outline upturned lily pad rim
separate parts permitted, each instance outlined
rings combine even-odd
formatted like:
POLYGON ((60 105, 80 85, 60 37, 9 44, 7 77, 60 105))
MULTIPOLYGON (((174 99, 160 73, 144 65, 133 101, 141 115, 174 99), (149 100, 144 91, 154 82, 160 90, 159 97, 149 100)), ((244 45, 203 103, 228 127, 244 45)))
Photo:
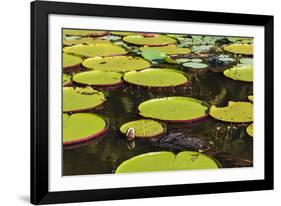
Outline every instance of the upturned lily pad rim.
POLYGON ((123 76, 123 80, 127 83, 131 85, 138 86, 145 88, 172 88, 176 87, 187 86, 191 85, 192 81, 191 82, 191 77, 186 73, 175 69, 165 68, 147 68, 147 69, 132 71, 126 72, 123 76), (166 71, 173 72, 181 74, 185 77, 186 77, 187 81, 181 84, 173 86, 168 85, 162 86, 154 86, 144 85, 133 83, 125 79, 127 75, 139 72, 147 72, 151 71, 152 72, 156 70, 159 71, 163 70, 161 71, 165 72, 166 71))
MULTIPOLYGON (((104 129, 100 131, 93 134, 89 135, 85 137, 74 140, 68 141, 63 141, 63 145, 66 146, 70 146, 86 142, 95 138, 100 137, 108 131, 109 127, 109 122, 104 118, 100 115, 98 114, 94 114, 100 117, 102 119, 103 119, 106 125, 105 125, 104 129)), ((72 114, 66 114, 70 116, 74 114, 72 114)), ((75 113, 75 114, 79 114, 80 113, 75 113)), ((90 114, 92 114, 91 112, 90 114)))
POLYGON ((143 120, 150 120, 158 123, 161 124, 162 128, 163 126, 163 130, 162 132, 155 135, 145 136, 136 136, 136 138, 144 139, 153 138, 158 138, 164 136, 167 132, 167 124, 164 122, 160 120, 156 120, 151 118, 147 118, 145 119, 140 119, 127 122, 121 125, 119 131, 123 134, 125 135, 126 134, 122 132, 121 129, 123 126, 129 123, 138 121, 143 120))

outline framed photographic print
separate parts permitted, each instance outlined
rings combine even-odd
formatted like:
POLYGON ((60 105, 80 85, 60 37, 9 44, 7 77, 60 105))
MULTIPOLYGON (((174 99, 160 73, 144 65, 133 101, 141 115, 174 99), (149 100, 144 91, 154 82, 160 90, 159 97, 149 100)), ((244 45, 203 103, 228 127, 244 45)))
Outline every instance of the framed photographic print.
POLYGON ((273 189, 273 16, 146 8, 55 2, 36 1, 31 3, 31 203, 42 204, 168 196, 232 192, 273 189))

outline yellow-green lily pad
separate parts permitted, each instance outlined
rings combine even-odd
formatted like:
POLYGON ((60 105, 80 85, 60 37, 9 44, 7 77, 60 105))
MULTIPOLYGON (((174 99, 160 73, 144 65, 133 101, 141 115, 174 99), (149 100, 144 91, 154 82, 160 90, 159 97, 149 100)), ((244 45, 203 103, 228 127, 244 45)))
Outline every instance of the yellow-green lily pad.
POLYGON ((113 72, 97 71, 86 71, 88 72, 84 72, 78 73, 73 76, 73 80, 74 82, 86 85, 97 86, 112 86, 117 85, 122 83, 122 74, 121 74, 117 72, 113 72))
POLYGON ((254 100, 254 99, 253 95, 249 95, 248 98, 252 103, 254 100))
POLYGON ((253 82, 253 66, 251 65, 243 65, 235 67, 225 70, 224 73, 225 76, 234 80, 249 82, 253 82))
POLYGON ((111 44, 111 42, 107 40, 98 39, 87 37, 83 38, 77 39, 65 39, 63 40, 63 44, 68 46, 82 44, 107 44, 105 43, 111 44))
POLYGON ((64 87, 63 90, 63 112, 75 112, 84 111, 95 108, 96 107, 100 105, 105 101, 105 97, 103 93, 90 88, 81 88, 75 87, 77 88, 69 87, 64 87))
POLYGON ((177 40, 173 38, 163 35, 148 36, 148 37, 140 35, 129 35, 131 36, 126 36, 123 38, 123 42, 124 41, 131 44, 138 45, 156 46, 161 46, 166 45, 173 44, 177 43, 177 40))
POLYGON ((210 115, 214 118, 222 121, 229 122, 239 123, 246 122, 252 122, 253 120, 253 104, 249 102, 236 102, 230 101, 226 107, 221 107, 211 106, 210 111, 210 115))
POLYGON ((109 71, 124 72, 128 71, 141 70, 150 67, 150 62, 145 60, 144 59, 139 57, 123 56, 115 56, 113 57, 109 57, 99 58, 101 57, 95 58, 91 58, 84 60, 83 65, 84 66, 89 69, 105 71, 109 71))
POLYGON ((66 145, 76 144, 79 143, 84 142, 97 137, 103 134, 107 129, 107 124, 105 120, 101 117, 95 114, 91 113, 78 113, 70 115, 69 115, 65 113, 63 115, 63 144, 66 145))
POLYGON ((94 30, 89 30, 73 29, 64 29, 63 31, 63 35, 66 36, 84 36, 82 37, 91 36, 103 36, 107 34, 109 32, 104 31, 94 30))
POLYGON ((132 32, 120 31, 116 31, 114 32, 109 32, 112 34, 118 36, 123 36, 121 37, 126 36, 134 35, 138 35, 140 34, 136 32, 132 32))
POLYGON ((172 152, 164 151, 159 152, 152 152, 139 155, 125 161, 119 165, 115 172, 116 173, 121 173, 144 172, 168 171, 184 170, 207 169, 217 169, 220 167, 217 162, 217 161, 210 157, 204 154, 197 152, 189 151, 185 151, 181 152, 176 155, 172 152))
POLYGON ((77 56, 72 55, 63 53, 63 68, 72 67, 73 67, 81 65, 82 61, 83 61, 82 58, 81 58, 77 56))
POLYGON ((174 69, 154 68, 150 68, 152 69, 147 69, 139 71, 133 71, 125 73, 123 79, 127 82, 131 84, 142 86, 151 87, 172 87, 187 84, 190 80, 190 79, 187 75, 180 71, 174 69))
POLYGON ((109 44, 107 43, 103 44, 97 43, 98 44, 85 45, 79 44, 81 45, 76 45, 68 47, 66 47, 63 49, 65 53, 68 53, 82 56, 87 57, 103 57, 110 56, 123 55, 127 54, 127 51, 123 48, 119 46, 113 44, 109 44))
POLYGON ((189 123, 197 121, 206 118, 208 115, 208 107, 207 103, 201 101, 193 98, 185 97, 165 97, 163 98, 152 99, 139 104, 138 108, 140 115, 145 117, 173 122, 184 122, 189 123))
POLYGON ((226 51, 236 54, 253 55, 253 45, 251 44, 229 44, 231 45, 226 45, 223 47, 225 51, 226 51))
POLYGON ((139 49, 142 51, 148 50, 152 48, 152 49, 156 49, 160 51, 161 52, 163 52, 168 55, 183 55, 188 54, 192 51, 188 48, 180 48, 173 44, 165 46, 146 47, 148 46, 142 47, 139 49))
POLYGON ((253 137, 253 124, 252 124, 250 125, 246 128, 246 130, 247 134, 252 137, 253 137))
POLYGON ((137 120, 128 122, 122 125, 120 128, 121 133, 126 134, 128 130, 128 129, 133 128, 135 133, 135 137, 140 138, 150 138, 162 135, 163 134, 166 132, 166 125, 157 121, 149 119, 140 119, 142 120, 137 120))
POLYGON ((63 84, 64 86, 69 84, 71 81, 71 76, 67 74, 63 74, 63 84))

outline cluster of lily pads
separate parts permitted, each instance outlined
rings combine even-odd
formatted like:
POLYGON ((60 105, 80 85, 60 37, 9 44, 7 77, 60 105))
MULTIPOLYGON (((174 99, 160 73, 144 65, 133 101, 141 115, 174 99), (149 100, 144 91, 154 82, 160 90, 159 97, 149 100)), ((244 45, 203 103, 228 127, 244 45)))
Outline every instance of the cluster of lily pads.
MULTIPOLYGON (((102 88, 117 87, 127 84, 147 88, 170 88, 190 85, 192 81, 192 73, 197 71, 212 70, 208 63, 213 60, 226 67, 222 74, 226 77, 236 81, 253 82, 253 46, 251 38, 230 38, 226 37, 144 33, 136 32, 115 32, 92 30, 63 29, 63 36, 63 114, 63 144, 68 145, 80 143, 102 135, 106 132, 110 125, 106 118, 95 112, 107 100, 102 88), (210 56, 208 51, 212 51, 216 55, 210 56), (174 66, 162 66, 163 63, 174 66), (184 70, 176 69, 175 65, 184 70), (75 69, 80 69, 78 73, 75 69)), ((141 118, 130 122, 126 122, 120 127, 120 131, 131 140, 138 138, 144 139, 151 138, 161 138, 166 132, 169 124, 197 122, 210 116, 218 120, 226 122, 249 124, 246 130, 249 135, 253 137, 253 96, 249 96, 249 101, 241 102, 230 101, 226 107, 219 107, 209 104, 198 99, 182 96, 173 96, 146 100, 138 105, 138 111, 141 118)), ((116 169, 116 173, 148 171, 178 170, 212 168, 217 168, 221 167, 220 163, 215 159, 200 152, 192 151, 183 151, 177 154, 170 152, 163 151, 148 153, 136 156, 124 162, 116 169)))

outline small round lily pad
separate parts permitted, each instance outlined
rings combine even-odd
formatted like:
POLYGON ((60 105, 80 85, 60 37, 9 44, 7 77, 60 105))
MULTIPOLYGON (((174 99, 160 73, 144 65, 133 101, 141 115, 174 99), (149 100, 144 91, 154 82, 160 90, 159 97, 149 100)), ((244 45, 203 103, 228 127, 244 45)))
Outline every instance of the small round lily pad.
POLYGON ((253 66, 251 65, 241 65, 243 66, 239 66, 228 69, 224 71, 224 74, 225 76, 234 80, 249 82, 253 82, 253 66))
POLYGON ((89 69, 105 71, 112 71, 121 72, 139 70, 144 69, 150 67, 150 62, 139 57, 123 56, 115 56, 113 57, 107 57, 101 58, 99 57, 95 58, 91 58, 84 60, 83 65, 84 66, 89 69))
POLYGON ((227 45, 223 47, 225 51, 226 51, 236 54, 253 55, 253 45, 251 44, 229 44, 231 45, 227 45))
POLYGON ((208 115, 208 105, 201 101, 193 98, 185 97, 165 97, 163 98, 152 99, 139 104, 138 108, 140 115, 148 118, 152 118, 172 122, 184 122, 189 123, 197 121, 206 118, 208 115))
POLYGON ((141 35, 129 35, 131 36, 126 36, 123 38, 123 42, 124 41, 131 44, 138 45, 156 46, 162 46, 170 44, 174 44, 177 43, 177 40, 173 38, 163 35, 148 36, 148 37, 141 35))
POLYGON ((252 137, 253 137, 253 124, 252 124, 250 125, 246 128, 246 130, 247 134, 252 137))
POLYGON ((76 74, 73 76, 73 80, 74 82, 86 85, 97 86, 112 86, 117 85, 122 83, 122 74, 121 74, 117 72, 113 72, 97 71, 86 71, 88 72, 83 72, 76 74))
POLYGON ((254 99, 253 95, 249 95, 248 98, 252 103, 254 99))
POLYGON ((82 44, 95 44, 100 43, 98 44, 104 43, 102 44, 106 43, 111 44, 111 42, 106 40, 98 39, 87 37, 86 38, 74 39, 65 39, 63 40, 63 44, 68 46, 82 44))
POLYGON ((131 84, 142 86, 151 87, 172 87, 187 84, 190 80, 190 79, 187 75, 180 71, 174 69, 154 68, 150 68, 152 69, 147 69, 139 71, 133 71, 125 73, 123 79, 127 82, 131 84))
POLYGON ((124 124, 120 127, 120 131, 124 134, 129 130, 127 129, 133 128, 135 132, 135 137, 140 138, 150 138, 162 135, 166 132, 166 125, 157 121, 149 119, 140 119, 142 120, 137 120, 129 122, 124 124))
POLYGON ((209 66, 207 64, 196 62, 187 62, 182 65, 185 67, 196 69, 201 69, 206 68, 209 66))
POLYGON ((161 52, 163 52, 168 55, 181 55, 188 54, 192 51, 188 48, 180 48, 173 44, 165 46, 158 46, 150 47, 144 46, 146 47, 141 47, 140 50, 143 51, 151 49, 156 49, 160 51, 161 52))
POLYGON ((96 107, 100 105, 105 101, 105 97, 103 93, 90 88, 81 88, 75 87, 77 88, 69 87, 64 87, 63 90, 63 112, 75 112, 84 111, 95 108, 96 107))
POLYGON ((116 173, 144 172, 167 171, 185 170, 204 169, 217 169, 220 167, 217 162, 217 161, 210 157, 204 154, 197 152, 189 151, 185 151, 181 152, 176 155, 172 152, 164 151, 159 152, 152 152, 139 155, 131 158, 125 161, 119 165, 115 172, 116 173))
POLYGON ((66 47, 63 49, 65 53, 68 53, 82 56, 89 57, 99 57, 112 56, 123 55, 127 54, 127 51, 123 48, 119 46, 113 44, 103 43, 96 43, 98 44, 85 45, 79 44, 81 45, 76 45, 68 47, 66 47))
POLYGON ((63 53, 63 68, 73 67, 78 66, 82 63, 83 60, 80 57, 68 54, 63 53))
POLYGON ((249 102, 236 102, 230 101, 226 107, 221 107, 211 106, 210 111, 210 115, 214 118, 222 121, 229 122, 239 123, 246 122, 252 122, 253 120, 253 104, 249 102))
POLYGON ((79 143, 87 141, 91 139, 99 136, 105 133, 107 129, 107 124, 105 120, 101 117, 95 114, 91 113, 78 113, 70 115, 64 113, 63 116, 63 144, 66 145, 70 145, 79 143))
POLYGON ((109 32, 104 31, 94 30, 89 30, 73 29, 64 29, 63 31, 63 35, 66 36, 84 36, 82 37, 89 36, 95 36, 95 37, 99 36, 103 36, 107 34, 109 32))

